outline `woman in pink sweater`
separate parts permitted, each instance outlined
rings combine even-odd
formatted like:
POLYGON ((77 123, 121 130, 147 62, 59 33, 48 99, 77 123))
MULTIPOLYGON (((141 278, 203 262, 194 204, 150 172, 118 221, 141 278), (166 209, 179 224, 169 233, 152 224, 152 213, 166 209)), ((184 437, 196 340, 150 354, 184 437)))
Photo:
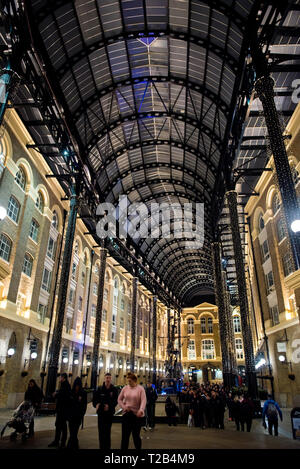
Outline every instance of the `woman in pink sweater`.
POLYGON ((128 385, 123 388, 118 398, 118 403, 123 410, 122 425, 122 435, 121 450, 127 450, 128 448, 130 435, 132 434, 135 447, 137 450, 141 450, 141 443, 140 432, 142 424, 142 417, 144 417, 144 413, 146 406, 146 396, 144 388, 137 384, 137 379, 136 375, 132 373, 128 373, 127 376, 128 385))

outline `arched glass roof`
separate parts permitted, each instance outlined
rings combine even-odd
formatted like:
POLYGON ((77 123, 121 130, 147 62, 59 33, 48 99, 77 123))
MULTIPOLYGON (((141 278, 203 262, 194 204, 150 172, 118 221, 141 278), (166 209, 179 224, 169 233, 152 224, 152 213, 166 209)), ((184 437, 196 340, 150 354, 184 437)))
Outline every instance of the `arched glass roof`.
MULTIPOLYGON (((119 195, 127 195, 130 202, 143 202, 149 207, 151 203, 174 203, 203 202, 205 206, 205 241, 203 247, 197 250, 187 249, 183 238, 166 239, 136 238, 135 243, 147 261, 162 280, 180 301, 184 302, 202 291, 213 291, 213 285, 210 249, 214 227, 219 215, 220 204, 215 203, 223 198, 225 172, 231 172, 231 165, 223 165, 248 52, 249 29, 258 12, 258 2, 247 0, 206 1, 192 0, 89 0, 61 1, 33 0, 26 3, 27 14, 35 48, 42 58, 48 81, 63 111, 70 130, 78 146, 80 154, 88 168, 100 199, 117 204, 119 195)), ((35 140, 45 142, 41 127, 37 129, 38 111, 24 111, 22 116, 35 140)))

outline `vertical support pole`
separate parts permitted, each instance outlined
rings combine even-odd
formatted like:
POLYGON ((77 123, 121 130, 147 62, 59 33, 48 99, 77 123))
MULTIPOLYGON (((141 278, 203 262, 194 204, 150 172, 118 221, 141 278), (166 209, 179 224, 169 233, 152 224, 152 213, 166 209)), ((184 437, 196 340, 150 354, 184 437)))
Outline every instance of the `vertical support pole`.
POLYGON ((254 355, 252 337, 248 306, 247 290, 245 274, 245 270, 239 225, 239 221, 237 207, 237 192, 232 190, 226 193, 230 216, 232 237, 233 243, 237 280, 239 300, 243 340, 244 344, 246 376, 249 394, 253 397, 257 397, 257 381, 256 377, 254 355))
POLYGON ((97 296, 96 319, 95 324, 94 341, 92 355, 91 385, 91 389, 96 389, 97 385, 98 364, 99 356, 99 352, 101 333, 102 317, 103 301, 104 291, 105 273, 106 265, 107 249, 101 247, 100 252, 100 256, 99 279, 97 296))
POLYGON ((134 374, 135 362, 135 355, 136 343, 137 311, 137 296, 138 278, 133 276, 132 283, 133 288, 132 293, 132 309, 131 336, 131 342, 130 363, 130 369, 134 374))
POLYGON ((84 337, 82 350, 81 365, 81 376, 82 378, 83 370, 84 360, 86 345, 87 323, 88 325, 89 312, 90 296, 92 272, 93 266, 93 261, 95 252, 93 249, 91 252, 91 262, 89 276, 89 282, 87 292, 87 298, 86 311, 84 323, 84 337))
POLYGON ((157 298, 155 295, 153 298, 153 323, 152 334, 153 334, 152 338, 152 342, 153 346, 152 345, 153 361, 153 366, 152 383, 156 385, 157 375, 156 351, 157 347, 157 298))
POLYGON ((231 309, 230 304, 230 295, 227 289, 227 281, 226 272, 222 271, 223 281, 223 285, 225 302, 226 318, 227 333, 228 341, 229 363, 230 371, 230 385, 235 385, 235 377, 238 373, 237 364, 235 342, 233 327, 233 322, 231 309))
POLYGON ((229 338, 227 332, 228 332, 227 319, 226 304, 224 288, 223 284, 223 280, 221 258, 221 247, 219 242, 213 242, 212 245, 212 254, 214 271, 215 287, 216 300, 218 308, 219 324, 219 328, 221 345, 222 365, 224 386, 231 386, 231 374, 229 353, 228 346, 228 340, 229 338))
POLYGON ((181 371, 182 364, 181 366, 182 361, 181 354, 181 308, 178 308, 177 314, 178 328, 177 330, 178 334, 178 358, 180 369, 181 371))
POLYGON ((44 391, 44 378, 46 370, 49 350, 50 337, 52 329, 52 323, 54 316, 54 310, 58 280, 59 274, 59 270, 61 261, 62 253, 62 249, 64 240, 66 221, 67 216, 67 212, 68 211, 64 210, 63 215, 63 225, 61 238, 59 246, 59 251, 58 255, 57 266, 55 276, 55 281, 51 306, 51 311, 47 336, 43 362, 42 369, 41 386, 41 390, 44 391))
POLYGON ((255 84, 255 89, 263 107, 271 148, 273 154, 275 166, 287 224, 290 239, 294 263, 297 271, 300 267, 300 233, 294 233, 291 228, 292 221, 300 218, 297 197, 293 181, 283 137, 279 119, 274 99, 274 79, 266 75, 258 79, 255 84))
POLYGON ((70 266, 72 258, 72 251, 76 224, 76 220, 78 209, 78 199, 76 194, 73 194, 70 199, 70 209, 65 243, 60 281, 58 295, 57 308, 53 333, 50 351, 50 357, 46 390, 46 395, 51 397, 56 388, 56 382, 60 351, 63 326, 68 288, 69 277, 70 273, 70 266))

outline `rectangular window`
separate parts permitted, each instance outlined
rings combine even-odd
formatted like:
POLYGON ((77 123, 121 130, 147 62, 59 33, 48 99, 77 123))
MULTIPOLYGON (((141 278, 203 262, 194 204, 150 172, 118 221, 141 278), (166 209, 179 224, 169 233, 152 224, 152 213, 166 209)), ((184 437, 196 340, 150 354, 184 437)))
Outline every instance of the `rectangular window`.
POLYGON ((36 242, 38 241, 39 225, 36 221, 37 220, 32 219, 30 229, 29 237, 36 242))
POLYGON ((288 252, 282 259, 283 263, 284 275, 286 277, 291 274, 294 270, 293 266, 293 262, 290 254, 288 252))
POLYGON ((72 326, 72 319, 71 317, 67 317, 66 320, 65 326, 66 332, 67 333, 69 334, 71 330, 72 326))
POLYGON ((115 343, 116 339, 116 332, 112 330, 111 335, 111 342, 114 343, 115 343))
POLYGON ((98 284, 95 282, 93 285, 93 294, 96 295, 98 294, 98 284))
POLYGON ((188 347, 188 360, 194 360, 196 359, 195 342, 194 340, 189 340, 188 347))
POLYGON ((69 305, 73 306, 74 301, 75 297, 75 290, 71 288, 70 289, 69 293, 69 297, 68 301, 69 305))
POLYGON ((92 304, 91 311, 91 317, 95 318, 96 316, 96 305, 94 304, 92 304))
POLYGON ((276 305, 270 308, 270 313, 272 324, 272 326, 279 324, 279 315, 278 306, 276 305))
POLYGON ((123 330, 124 326, 124 319, 122 316, 120 319, 120 328, 122 328, 123 330))
POLYGON ((204 333, 206 333, 206 320, 205 318, 201 318, 201 331, 202 335, 204 333))
POLYGON ((106 322, 107 320, 107 311, 108 310, 104 309, 102 311, 102 320, 106 322))
POLYGON ((41 286, 45 291, 50 292, 51 282, 52 272, 50 271, 46 268, 44 268, 42 283, 42 286, 41 286))
POLYGON ((104 301, 108 301, 108 290, 106 289, 104 289, 104 301))
POLYGON ((215 359, 214 344, 214 340, 203 340, 202 343, 202 359, 205 360, 215 359))
POLYGON ((213 333, 213 322, 212 318, 208 318, 208 333, 213 333))
POLYGON ((73 280, 76 280, 76 271, 77 267, 76 263, 73 263, 72 265, 72 269, 71 276, 73 280))
POLYGON ((265 275, 266 280, 267 294, 274 290, 274 283, 273 274, 271 270, 269 273, 265 275))
POLYGON ((235 338, 236 355, 237 359, 243 360, 242 359, 244 358, 243 349, 243 345, 242 340, 241 338, 237 338, 236 340, 235 338))
POLYGON ((265 262, 268 258, 269 260, 270 255, 268 242, 266 239, 261 246, 262 254, 262 262, 265 262))
POLYGON ((83 301, 82 297, 79 297, 78 302, 78 307, 79 311, 82 311, 83 301))
POLYGON ((47 249, 47 255, 50 259, 54 259, 55 253, 55 242, 53 238, 49 237, 47 249))
POLYGON ((48 309, 47 305, 39 304, 38 307, 38 312, 37 310, 38 316, 38 322, 40 322, 42 324, 46 323, 45 322, 46 317, 47 313, 47 309, 48 309))

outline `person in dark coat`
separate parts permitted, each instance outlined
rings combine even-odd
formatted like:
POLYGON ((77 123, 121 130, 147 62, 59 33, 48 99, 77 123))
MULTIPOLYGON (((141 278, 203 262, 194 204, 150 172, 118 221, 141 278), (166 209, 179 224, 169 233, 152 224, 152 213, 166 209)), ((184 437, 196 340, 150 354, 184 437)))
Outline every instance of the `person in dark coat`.
POLYGON ((206 426, 209 428, 211 428, 213 423, 213 411, 214 411, 211 397, 208 392, 207 394, 206 392, 205 396, 204 409, 204 413, 206 422, 206 426))
POLYGON ((241 421, 241 399, 239 395, 235 395, 232 404, 232 416, 235 422, 237 431, 240 431, 241 421))
POLYGON ((216 391, 212 391, 212 396, 211 400, 213 420, 213 427, 216 428, 224 429, 224 420, 225 406, 224 402, 222 398, 216 391))
POLYGON ((72 395, 72 403, 69 421, 69 428, 70 436, 67 447, 70 449, 79 449, 78 436, 78 432, 83 419, 86 412, 87 406, 87 394, 83 387, 81 378, 77 377, 74 381, 71 393, 72 395))
POLYGON ((155 404, 158 396, 156 390, 151 386, 153 385, 149 382, 148 381, 147 386, 145 391, 146 393, 147 403, 146 408, 147 422, 150 430, 154 429, 155 425, 155 404))
POLYGON ((230 421, 234 420, 233 413, 233 397, 231 392, 229 392, 226 398, 226 404, 228 408, 229 416, 229 421, 230 421))
POLYGON ((169 426, 173 425, 176 426, 177 424, 177 420, 176 413, 178 413, 178 408, 174 402, 173 402, 169 396, 168 396, 166 400, 165 406, 165 410, 167 417, 168 424, 169 426))
POLYGON ((116 405, 117 405, 118 395, 117 389, 111 382, 112 378, 110 373, 105 373, 105 380, 103 385, 96 390, 93 397, 93 405, 96 409, 98 418, 99 445, 100 449, 104 449, 106 450, 111 448, 111 428, 116 405))
POLYGON ((70 417, 72 400, 71 387, 68 381, 67 374, 63 372, 60 377, 60 388, 53 395, 56 401, 56 421, 55 423, 56 429, 54 441, 47 446, 50 447, 58 447, 60 442, 60 448, 65 448, 67 437, 67 422, 70 417))
MULTIPOLYGON (((41 405, 41 404, 44 397, 42 390, 39 388, 34 379, 30 379, 28 383, 28 385, 24 398, 25 401, 29 401, 31 402, 36 412, 41 405)), ((34 434, 34 418, 32 418, 32 419, 29 426, 29 431, 28 436, 33 436, 34 434)))
POLYGON ((254 413, 254 404, 253 402, 247 394, 245 394, 241 402, 240 412, 241 416, 241 431, 244 431, 244 427, 246 423, 247 432, 251 432, 252 421, 254 413))

